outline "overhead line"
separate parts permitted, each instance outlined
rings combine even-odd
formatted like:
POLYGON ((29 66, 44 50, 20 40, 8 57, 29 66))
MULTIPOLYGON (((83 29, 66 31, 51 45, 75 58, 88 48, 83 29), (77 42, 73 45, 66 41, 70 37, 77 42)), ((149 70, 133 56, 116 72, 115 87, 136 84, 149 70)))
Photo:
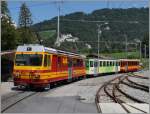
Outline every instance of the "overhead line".
MULTIPOLYGON (((64 19, 64 17, 59 21, 68 21, 73 22, 71 21, 78 22, 84 22, 95 23, 104 22, 102 23, 106 22, 110 23, 108 22, 116 22, 123 23, 127 22, 133 24, 138 24, 140 22, 149 22, 147 21, 139 21, 135 20, 131 21, 125 21, 117 20, 113 21, 107 20, 96 21, 88 20, 80 20, 68 19, 64 19)), ((52 21, 56 21, 58 19, 52 19, 54 20, 50 20, 52 21)))
MULTIPOLYGON (((93 43, 91 42, 96 43, 98 42, 98 41, 74 41, 78 43, 83 43, 90 42, 93 43)), ((108 43, 119 43, 120 45, 120 43, 124 44, 121 40, 120 42, 118 41, 115 41, 111 42, 108 43)), ((107 41, 99 41, 100 43, 109 42, 107 41)), ((136 44, 138 43, 134 43, 130 42, 132 43, 126 43, 129 44, 136 44)))
MULTIPOLYGON (((50 5, 48 3, 45 3, 41 4, 31 5, 27 5, 29 8, 34 7, 41 6, 50 5)), ((19 6, 17 7, 9 7, 9 9, 19 9, 21 7, 19 6)))

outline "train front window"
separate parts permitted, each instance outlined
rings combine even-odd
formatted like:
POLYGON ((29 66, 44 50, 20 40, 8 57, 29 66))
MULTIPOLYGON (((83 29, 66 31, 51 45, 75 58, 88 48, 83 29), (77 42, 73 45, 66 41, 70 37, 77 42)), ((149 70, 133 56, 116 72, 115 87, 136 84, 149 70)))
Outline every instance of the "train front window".
POLYGON ((42 64, 42 57, 44 57, 40 54, 18 54, 17 53, 15 62, 16 66, 41 66, 42 64))

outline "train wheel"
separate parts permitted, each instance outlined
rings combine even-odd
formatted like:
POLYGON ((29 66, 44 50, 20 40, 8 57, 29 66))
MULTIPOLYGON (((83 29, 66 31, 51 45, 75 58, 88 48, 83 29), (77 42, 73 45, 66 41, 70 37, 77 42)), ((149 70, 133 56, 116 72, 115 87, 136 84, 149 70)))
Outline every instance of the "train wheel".
POLYGON ((84 74, 83 79, 86 79, 86 75, 85 76, 84 74))
POLYGON ((22 90, 26 88, 27 87, 23 85, 19 85, 16 87, 20 90, 22 90))
POLYGON ((51 86, 50 88, 50 84, 46 84, 48 85, 43 89, 48 90, 50 90, 51 86))

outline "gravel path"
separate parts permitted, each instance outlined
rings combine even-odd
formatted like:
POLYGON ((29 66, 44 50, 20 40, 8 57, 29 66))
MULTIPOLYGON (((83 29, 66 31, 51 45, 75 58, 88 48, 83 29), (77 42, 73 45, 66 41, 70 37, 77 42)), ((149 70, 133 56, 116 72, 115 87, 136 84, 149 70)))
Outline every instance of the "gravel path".
MULTIPOLYGON (((97 113, 97 111, 95 103, 95 96, 99 88, 106 82, 112 79, 121 75, 123 74, 111 74, 113 75, 109 75, 101 76, 93 78, 89 78, 64 85, 54 88, 48 91, 42 92, 39 94, 35 96, 33 96, 17 104, 5 112, 19 113, 66 113, 97 113)), ((149 96, 142 91, 141 93, 140 91, 133 89, 129 89, 129 87, 122 85, 125 92, 126 91, 129 92, 131 95, 136 96, 140 99, 147 101, 149 100, 149 96)), ((12 82, 10 82, 6 84, 4 83, 1 90, 2 90, 3 97, 5 96, 9 96, 11 92, 16 92, 15 90, 11 89, 13 87, 12 82)), ((103 91, 102 90, 101 102, 106 103, 111 102, 113 101, 109 98, 106 98, 103 91)))
POLYGON ((150 97, 148 92, 146 92, 136 89, 130 87, 123 84, 120 84, 123 86, 121 88, 123 91, 131 96, 135 96, 134 97, 147 103, 149 103, 149 101, 150 97))
POLYGON ((139 78, 129 77, 129 81, 130 80, 139 84, 146 85, 144 86, 149 86, 150 84, 150 80, 148 79, 141 79, 139 78))

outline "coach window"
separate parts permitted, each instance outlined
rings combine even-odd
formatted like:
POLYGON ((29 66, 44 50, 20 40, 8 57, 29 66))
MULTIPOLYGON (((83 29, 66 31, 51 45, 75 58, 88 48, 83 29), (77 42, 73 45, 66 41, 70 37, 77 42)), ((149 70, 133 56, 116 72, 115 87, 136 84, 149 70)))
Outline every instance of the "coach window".
POLYGON ((90 67, 93 67, 93 61, 90 61, 90 67))
POLYGON ((61 65, 61 57, 58 57, 58 64, 57 62, 59 68, 61 65))
POLYGON ((103 61, 101 61, 101 66, 103 66, 103 61))
POLYGON ((80 67, 83 66, 83 62, 80 58, 79 63, 80 67))
POLYGON ((94 67, 97 67, 97 62, 95 60, 94 65, 94 67))
POLYGON ((47 65, 50 66, 50 55, 48 55, 47 58, 48 58, 47 61, 47 65))
POLYGON ((103 61, 103 68, 105 65, 105 61, 103 61))
POLYGON ((121 62, 121 66, 123 67, 124 66, 124 62, 121 62))
POLYGON ((86 67, 89 67, 89 62, 90 61, 86 60, 86 67))
POLYGON ((80 67, 83 66, 83 62, 80 58, 78 61, 78 64, 80 67))
POLYGON ((109 61, 107 61, 107 66, 109 66, 109 61))
POLYGON ((110 66, 112 66, 112 62, 110 60, 110 66))
POLYGON ((105 68, 106 64, 105 66, 105 61, 103 61, 103 65, 105 68))
POLYGON ((47 66, 47 55, 45 55, 44 60, 44 66, 47 66))
POLYGON ((99 66, 101 67, 102 66, 102 62, 100 60, 99 62, 99 66))

